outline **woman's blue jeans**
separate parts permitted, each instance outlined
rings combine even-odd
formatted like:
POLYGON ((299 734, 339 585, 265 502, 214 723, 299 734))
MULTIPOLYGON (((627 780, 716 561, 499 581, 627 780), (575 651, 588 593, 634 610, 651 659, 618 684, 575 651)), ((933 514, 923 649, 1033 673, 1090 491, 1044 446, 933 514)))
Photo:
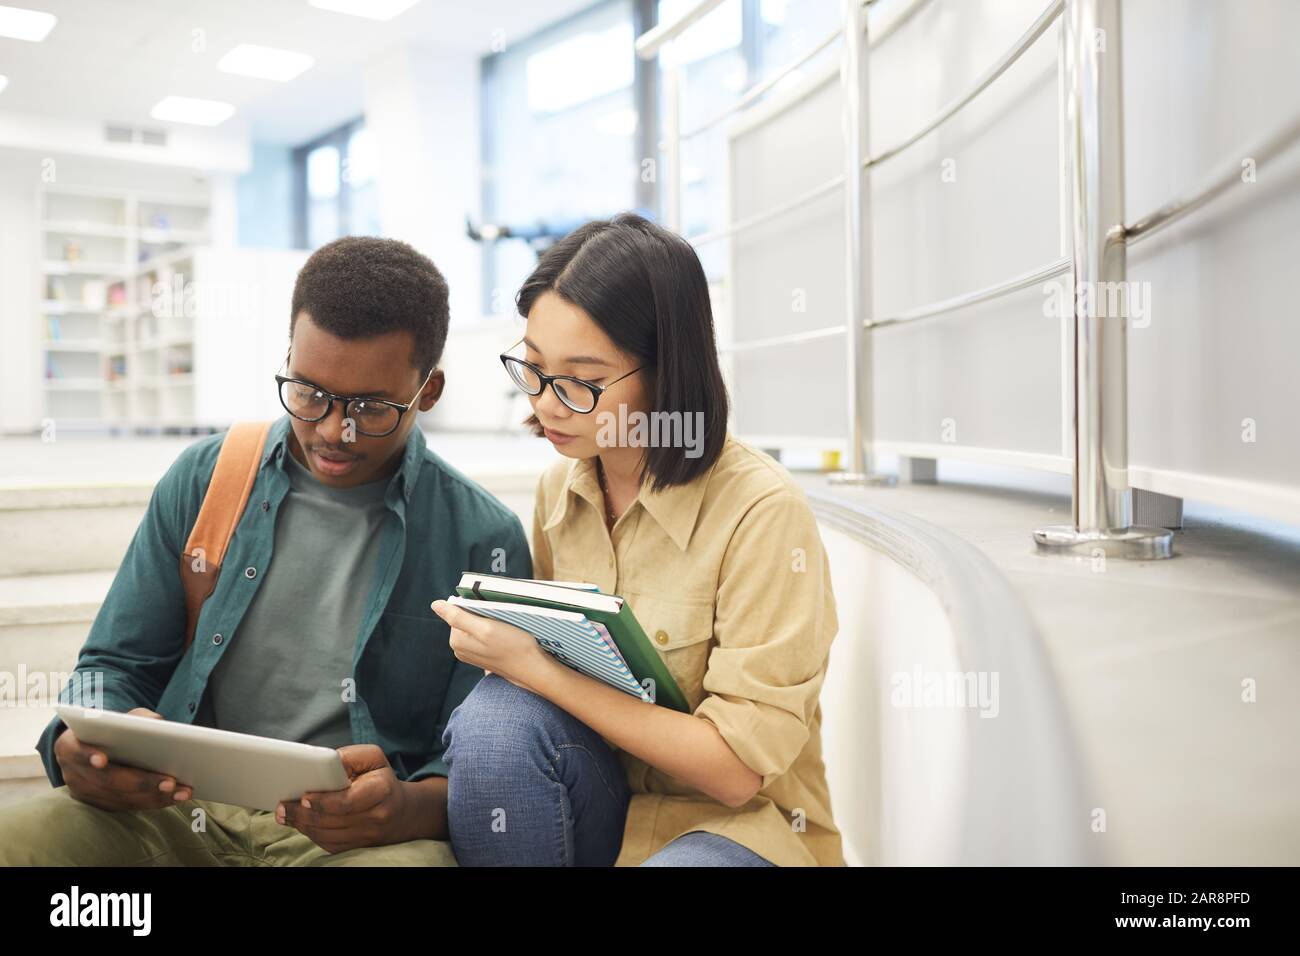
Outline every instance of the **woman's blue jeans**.
MULTIPOLYGON (((443 738, 449 771, 448 810, 451 845, 460 866, 611 866, 619 855, 630 796, 620 760, 599 735, 566 711, 495 674, 486 675, 451 716, 443 738)), ((694 831, 675 839, 645 861, 644 866, 771 866, 770 862, 731 840, 705 831, 694 831)))

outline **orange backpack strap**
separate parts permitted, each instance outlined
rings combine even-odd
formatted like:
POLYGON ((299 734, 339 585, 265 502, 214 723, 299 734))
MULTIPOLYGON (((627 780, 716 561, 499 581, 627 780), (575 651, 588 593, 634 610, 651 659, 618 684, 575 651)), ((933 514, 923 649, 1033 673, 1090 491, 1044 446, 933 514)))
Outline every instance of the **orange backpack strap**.
POLYGON ((180 559, 180 574, 185 596, 186 622, 185 649, 192 643, 200 610, 215 588, 229 543, 246 505, 259 469, 262 450, 272 422, 246 422, 233 424, 224 438, 210 483, 180 559))

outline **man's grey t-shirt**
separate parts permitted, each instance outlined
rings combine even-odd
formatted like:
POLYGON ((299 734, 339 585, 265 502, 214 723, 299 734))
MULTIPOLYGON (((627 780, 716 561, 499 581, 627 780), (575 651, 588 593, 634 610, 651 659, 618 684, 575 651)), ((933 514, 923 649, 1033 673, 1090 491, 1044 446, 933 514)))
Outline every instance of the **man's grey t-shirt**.
POLYGON ((322 484, 290 453, 285 454, 291 487, 276 516, 272 560, 242 622, 212 672, 197 723, 233 731, 335 748, 353 743, 346 694, 353 675, 352 662, 363 611, 372 582, 385 508, 384 499, 389 477, 344 490, 322 484))

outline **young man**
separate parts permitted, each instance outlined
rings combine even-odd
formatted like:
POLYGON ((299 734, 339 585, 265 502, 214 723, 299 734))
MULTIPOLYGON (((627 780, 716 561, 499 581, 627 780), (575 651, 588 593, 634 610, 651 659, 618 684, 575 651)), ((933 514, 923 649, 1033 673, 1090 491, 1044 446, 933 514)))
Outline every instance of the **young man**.
POLYGON ((338 748, 352 783, 345 791, 312 795, 272 813, 195 800, 187 782, 111 763, 56 718, 37 742, 53 792, 0 809, 0 865, 275 864, 454 865, 446 828, 447 773, 441 737, 450 714, 483 674, 453 656, 447 627, 428 606, 451 592, 466 568, 529 577, 532 563, 520 522, 510 511, 427 449, 415 412, 432 408, 445 386, 439 363, 448 328, 448 286, 433 263, 403 242, 354 236, 325 245, 309 259, 297 279, 292 302, 289 352, 277 383, 286 414, 271 426, 248 501, 188 648, 180 558, 213 472, 224 435, 208 437, 187 448, 162 478, 92 627, 63 700, 102 675, 103 708, 338 748))

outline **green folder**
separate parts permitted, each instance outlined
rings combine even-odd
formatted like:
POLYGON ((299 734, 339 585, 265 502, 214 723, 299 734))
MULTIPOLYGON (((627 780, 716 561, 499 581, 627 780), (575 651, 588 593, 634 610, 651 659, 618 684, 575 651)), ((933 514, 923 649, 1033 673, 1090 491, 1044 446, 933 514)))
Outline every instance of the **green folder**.
POLYGON ((630 604, 620 596, 603 594, 599 591, 552 583, 468 571, 463 573, 457 592, 461 597, 551 608, 582 613, 590 620, 604 625, 637 681, 646 687, 646 680, 652 681, 648 688, 655 703, 685 713, 691 712, 685 697, 633 614, 630 604))

